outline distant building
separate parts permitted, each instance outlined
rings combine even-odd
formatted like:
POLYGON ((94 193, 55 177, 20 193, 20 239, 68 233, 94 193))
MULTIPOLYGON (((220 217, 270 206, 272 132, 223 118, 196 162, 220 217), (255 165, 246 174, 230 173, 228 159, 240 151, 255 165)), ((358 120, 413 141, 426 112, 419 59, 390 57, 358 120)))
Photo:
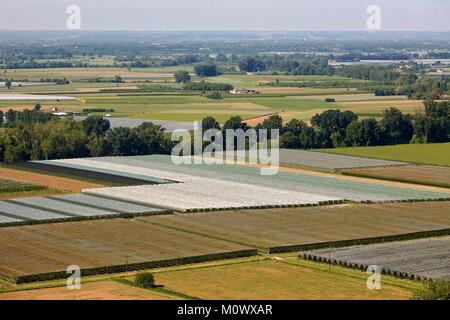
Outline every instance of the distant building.
POLYGON ((52 115, 60 117, 64 117, 68 115, 66 112, 53 112, 52 115))
POLYGON ((229 92, 231 94, 237 95, 250 94, 255 94, 260 93, 253 89, 234 89, 229 92))

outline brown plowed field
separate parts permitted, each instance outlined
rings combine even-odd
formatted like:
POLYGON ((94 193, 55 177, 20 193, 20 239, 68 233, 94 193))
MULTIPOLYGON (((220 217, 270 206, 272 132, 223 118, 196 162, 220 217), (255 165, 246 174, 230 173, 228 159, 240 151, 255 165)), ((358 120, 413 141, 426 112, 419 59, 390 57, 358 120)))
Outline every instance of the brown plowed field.
POLYGON ((0 178, 29 183, 33 184, 42 185, 46 186, 52 189, 62 190, 74 192, 80 192, 84 189, 93 188, 98 188, 105 187, 102 185, 88 182, 77 180, 60 177, 52 176, 47 175, 43 174, 12 169, 8 168, 0 167, 0 178))
POLYGON ((157 223, 166 226, 237 242, 247 245, 262 248, 290 246, 375 237, 386 236, 450 228, 450 202, 419 202, 417 203, 394 203, 363 205, 349 205, 326 207, 269 209, 200 213, 177 216, 172 215, 138 218, 149 223, 157 223))
POLYGON ((343 174, 365 177, 389 180, 412 183, 423 184, 450 188, 450 167, 446 167, 423 165, 408 165, 404 166, 381 167, 369 168, 365 168, 345 170, 343 174))
POLYGON ((85 284, 81 283, 81 290, 70 290, 66 287, 49 288, 43 289, 20 291, 4 293, 0 293, 0 300, 171 300, 175 298, 163 294, 127 285, 112 281, 105 281, 85 284))
POLYGON ((12 278, 22 276, 64 271, 71 265, 76 265, 83 269, 118 266, 191 257, 239 251, 249 249, 244 246, 153 225, 132 219, 112 219, 114 220, 90 221, 3 228, 0 231, 0 274, 12 278))

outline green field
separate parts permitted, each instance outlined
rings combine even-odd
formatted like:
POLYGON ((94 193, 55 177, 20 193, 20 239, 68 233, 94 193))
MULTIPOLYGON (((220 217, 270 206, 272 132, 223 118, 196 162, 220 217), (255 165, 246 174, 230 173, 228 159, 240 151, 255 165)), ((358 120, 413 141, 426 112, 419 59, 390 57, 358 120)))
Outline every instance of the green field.
POLYGON ((411 293, 421 287, 420 282, 395 278, 388 276, 382 276, 382 286, 380 290, 369 290, 366 283, 367 273, 334 265, 330 266, 299 259, 294 255, 283 255, 281 256, 264 256, 218 261, 152 270, 157 287, 150 289, 136 288, 135 275, 128 274, 115 277, 108 275, 88 277, 83 278, 82 290, 71 291, 66 289, 64 281, 57 280, 29 284, 13 285, 0 282, 0 300, 47 299, 205 299, 243 299, 292 300, 301 299, 388 300, 403 300, 410 299, 411 293))
POLYGON ((317 151, 331 153, 373 158, 408 162, 420 164, 425 164, 445 166, 450 166, 450 143, 443 143, 439 144, 410 144, 390 146, 368 147, 361 147, 343 148, 319 150, 317 151))
POLYGON ((23 192, 38 191, 45 190, 48 188, 44 186, 43 186, 25 183, 0 178, 0 194, 9 193, 23 192))
MULTIPOLYGON (((173 74, 176 70, 182 69, 193 73, 193 66, 183 66, 152 68, 134 68, 130 69, 110 67, 88 68, 59 68, 3 70, 2 76, 19 80, 40 81, 47 78, 68 79, 73 81, 69 85, 46 85, 14 87, 9 91, 4 87, 0 88, 0 94, 33 93, 52 94, 75 97, 75 101, 0 101, 3 111, 10 107, 32 108, 36 102, 40 102, 43 107, 49 109, 56 107, 63 111, 79 112, 86 108, 106 108, 115 110, 114 117, 124 117, 155 120, 193 121, 202 119, 207 116, 212 116, 223 123, 232 116, 240 115, 244 120, 257 118, 270 114, 278 114, 288 121, 294 118, 309 121, 314 114, 330 109, 352 110, 363 118, 370 117, 380 118, 384 109, 393 106, 411 114, 421 108, 422 102, 405 100, 405 97, 377 97, 373 94, 358 90, 351 86, 362 81, 334 76, 304 76, 257 74, 224 74, 216 77, 202 78, 192 75, 192 81, 204 81, 219 83, 228 83, 238 88, 253 88, 261 93, 237 97, 230 94, 223 94, 224 99, 218 100, 209 99, 194 92, 184 92, 180 90, 181 85, 174 83, 173 74), (343 83, 338 87, 313 87, 297 88, 260 86, 266 83, 278 80, 282 81, 305 82, 316 82, 339 81, 343 83), (158 91, 156 87, 153 91, 142 93, 132 92, 139 88, 151 88, 152 85, 167 87, 169 91, 158 91), (126 81, 122 83, 100 82, 91 82, 99 77, 103 81, 108 81, 118 74, 126 81), (325 98, 334 98, 337 103, 325 103, 325 98)), ((95 59, 98 64, 109 63, 109 57, 95 59)))
POLYGON ((165 288, 202 299, 235 299, 252 300, 261 299, 274 300, 331 299, 368 299, 372 300, 385 299, 409 299, 412 291, 420 286, 420 283, 407 280, 402 280, 389 277, 383 277, 382 290, 369 290, 366 285, 367 273, 334 266, 329 270, 327 265, 309 262, 293 257, 283 257, 276 260, 267 260, 185 270, 163 272, 155 274, 156 283, 165 288))

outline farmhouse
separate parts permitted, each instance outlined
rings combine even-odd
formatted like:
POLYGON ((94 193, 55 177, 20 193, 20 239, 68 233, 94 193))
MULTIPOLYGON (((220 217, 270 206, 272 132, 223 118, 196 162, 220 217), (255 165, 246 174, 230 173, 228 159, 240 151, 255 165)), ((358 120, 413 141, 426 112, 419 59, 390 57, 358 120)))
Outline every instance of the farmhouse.
POLYGON ((249 94, 257 94, 258 92, 256 90, 252 89, 234 89, 230 91, 230 94, 238 95, 249 94))

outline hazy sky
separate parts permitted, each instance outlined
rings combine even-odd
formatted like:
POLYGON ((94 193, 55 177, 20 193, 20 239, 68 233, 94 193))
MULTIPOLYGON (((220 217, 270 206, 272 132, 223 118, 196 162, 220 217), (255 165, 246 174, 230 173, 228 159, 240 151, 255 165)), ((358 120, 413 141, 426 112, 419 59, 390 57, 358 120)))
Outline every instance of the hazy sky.
POLYGON ((2 0, 0 7, 0 29, 40 30, 49 29, 65 29, 67 17, 66 10, 69 5, 78 5, 81 9, 82 29, 89 30, 257 30, 366 30, 367 10, 368 5, 378 5, 381 9, 383 30, 427 30, 450 31, 450 0, 9 0, 2 0))

